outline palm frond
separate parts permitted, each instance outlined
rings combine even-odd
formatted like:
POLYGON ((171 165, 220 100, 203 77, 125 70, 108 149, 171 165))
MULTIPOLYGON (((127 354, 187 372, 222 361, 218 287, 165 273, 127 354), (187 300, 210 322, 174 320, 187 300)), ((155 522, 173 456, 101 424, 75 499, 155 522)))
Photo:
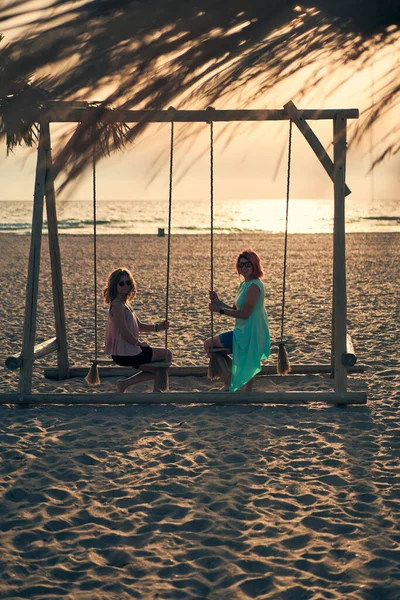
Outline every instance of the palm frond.
MULTIPOLYGON (((195 102, 198 107, 227 102, 228 98, 242 96, 240 109, 259 99, 276 85, 301 72, 308 73, 323 61, 329 72, 324 80, 318 71, 292 92, 304 93, 307 86, 322 86, 345 66, 366 64, 385 46, 395 49, 399 43, 400 5, 395 2, 372 2, 368 0, 316 0, 298 5, 288 0, 234 0, 225 3, 208 0, 86 0, 49 0, 41 10, 33 0, 10 0, 0 11, 4 29, 12 26, 15 16, 24 14, 29 23, 5 49, 1 62, 1 78, 4 89, 18 77, 24 80, 46 76, 46 87, 53 98, 73 101, 98 97, 105 100, 104 106, 116 106, 122 109, 135 108, 160 109, 173 105, 179 107, 195 102)), ((81 136, 81 154, 76 153, 69 175, 74 177, 92 160, 90 144, 95 138, 101 153, 106 154, 138 136, 147 125, 140 123, 131 128, 98 127, 95 134, 88 132, 81 136)), ((398 74, 399 66, 388 88, 377 97, 364 129, 360 128, 359 135, 364 135, 370 124, 380 118, 389 105, 392 109, 399 104, 398 74)), ((390 148, 382 147, 382 157, 399 145, 396 138, 390 148)))
POLYGON ((5 137, 7 148, 7 153, 13 150, 14 147, 24 144, 30 147, 37 142, 38 137, 37 132, 37 123, 39 111, 42 109, 46 100, 46 93, 40 88, 25 82, 16 81, 10 90, 8 88, 6 95, 0 96, 0 139, 5 137))

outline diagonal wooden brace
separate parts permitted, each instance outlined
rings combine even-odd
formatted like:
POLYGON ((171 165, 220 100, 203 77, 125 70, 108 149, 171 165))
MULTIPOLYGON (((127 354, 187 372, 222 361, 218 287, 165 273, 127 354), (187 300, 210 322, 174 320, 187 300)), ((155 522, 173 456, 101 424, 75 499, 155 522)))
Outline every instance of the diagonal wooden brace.
MULTIPOLYGON (((291 100, 283 106, 286 113, 296 125, 306 139, 319 160, 332 181, 334 180, 334 166, 333 162, 329 156, 318 138, 293 102, 291 100)), ((345 189, 345 196, 349 195, 351 191, 346 184, 345 189)))

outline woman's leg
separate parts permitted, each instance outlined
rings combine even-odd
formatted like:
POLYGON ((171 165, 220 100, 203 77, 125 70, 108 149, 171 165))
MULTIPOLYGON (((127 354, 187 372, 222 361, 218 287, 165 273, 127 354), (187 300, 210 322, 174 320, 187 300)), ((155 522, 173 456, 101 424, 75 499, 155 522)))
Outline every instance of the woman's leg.
POLYGON ((122 380, 118 380, 116 384, 118 392, 123 393, 129 387, 138 383, 143 383, 141 382, 149 381, 154 379, 154 372, 146 371, 140 371, 129 377, 122 380))
MULTIPOLYGON (((156 369, 149 366, 144 367, 143 370, 139 365, 138 369, 141 369, 139 372, 123 380, 117 381, 117 389, 121 394, 129 387, 133 385, 147 381, 154 380, 156 371, 156 369)), ((152 357, 151 362, 166 361, 171 362, 172 358, 172 354, 170 350, 165 351, 165 348, 153 347, 152 350, 152 357)))
POLYGON ((159 347, 152 347, 152 358, 151 362, 171 362, 172 360, 172 354, 170 350, 168 349, 163 348, 159 347))
POLYGON ((164 391, 168 389, 168 367, 157 367, 155 364, 153 367, 153 363, 161 362, 165 362, 170 363, 172 360, 172 353, 168 348, 166 351, 165 347, 152 347, 152 356, 151 363, 146 365, 143 369, 144 371, 153 373, 154 377, 154 381, 153 392, 159 392, 164 391))
POLYGON ((248 392, 252 392, 253 382, 254 378, 253 378, 243 386, 243 391, 248 392))
POLYGON ((219 347, 217 348, 223 347, 218 334, 212 338, 211 337, 207 339, 204 343, 204 350, 208 357, 210 357, 210 353, 209 350, 210 348, 219 347))
MULTIPOLYGON (((219 335, 217 335, 212 338, 208 338, 204 343, 204 349, 208 357, 211 358, 211 353, 208 351, 212 348, 220 348, 224 347, 220 339, 219 335)), ((229 391, 230 385, 230 381, 231 377, 229 372, 225 369, 222 370, 222 375, 224 382, 224 386, 219 391, 229 391)), ((221 355, 220 358, 221 360, 225 360, 225 357, 221 355)))
POLYGON ((230 380, 226 380, 224 377, 224 385, 218 390, 221 392, 229 392, 230 388, 230 380))

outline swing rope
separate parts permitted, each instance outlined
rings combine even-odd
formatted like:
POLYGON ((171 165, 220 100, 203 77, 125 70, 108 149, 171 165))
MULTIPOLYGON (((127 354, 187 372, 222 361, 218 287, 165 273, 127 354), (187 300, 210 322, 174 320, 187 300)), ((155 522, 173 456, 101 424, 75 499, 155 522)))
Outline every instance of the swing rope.
POLYGON ((93 296, 94 300, 94 360, 85 379, 88 384, 93 386, 101 384, 100 383, 98 368, 98 320, 97 297, 97 194, 96 171, 96 161, 95 146, 93 146, 92 161, 92 184, 93 206, 93 259, 94 271, 93 269, 94 278, 93 282, 94 288, 94 292, 93 296))
POLYGON ((98 321, 97 298, 97 196, 96 173, 96 163, 95 148, 93 148, 93 183, 92 181, 93 189, 93 253, 94 275, 94 338, 95 358, 96 362, 98 358, 98 321))
MULTIPOLYGON (((210 290, 214 290, 214 136, 213 121, 210 121, 210 290)), ((211 338, 215 337, 214 336, 214 327, 213 314, 211 311, 211 338)))
MULTIPOLYGON (((96 162, 95 147, 93 147, 92 170, 93 219, 93 253, 94 275, 94 360, 85 379, 88 384, 93 386, 101 384, 98 369, 98 319, 97 296, 97 193, 96 170, 96 162)), ((173 176, 174 146, 174 122, 171 120, 170 155, 169 184, 168 234, 167 251, 166 295, 165 304, 165 319, 168 320, 169 308, 170 267, 171 259, 171 234, 172 212, 173 176)), ((168 330, 165 330, 165 349, 167 352, 168 346, 168 330)), ((165 383, 160 378, 160 382, 165 388, 165 383)), ((162 373, 162 377, 167 376, 162 373)))
POLYGON ((278 343, 278 359, 277 368, 278 374, 283 375, 287 374, 290 370, 290 366, 284 339, 285 304, 286 286, 287 264, 288 231, 289 215, 290 186, 291 170, 292 142, 292 120, 290 120, 289 127, 288 155, 287 168, 286 204, 285 226, 284 243, 283 279, 282 288, 282 302, 281 321, 280 340, 278 343))
MULTIPOLYGON (((212 119, 209 123, 210 125, 210 290, 214 290, 214 128, 212 119)), ((225 361, 225 357, 219 356, 215 352, 211 352, 208 368, 208 378, 211 380, 219 379, 223 373, 223 369, 221 365, 221 361, 225 361)), ((213 312, 211 312, 210 329, 211 327, 211 340, 214 336, 214 325, 213 312)))
MULTIPOLYGON (((168 220, 168 231, 167 254, 167 262, 166 285, 165 314, 165 319, 168 320, 169 308, 169 293, 170 273, 171 251, 171 234, 172 212, 173 177, 174 151, 174 122, 171 120, 170 145, 170 158, 169 181, 169 197, 168 220)), ((166 353, 168 348, 168 328, 165 331, 165 347, 166 353)))

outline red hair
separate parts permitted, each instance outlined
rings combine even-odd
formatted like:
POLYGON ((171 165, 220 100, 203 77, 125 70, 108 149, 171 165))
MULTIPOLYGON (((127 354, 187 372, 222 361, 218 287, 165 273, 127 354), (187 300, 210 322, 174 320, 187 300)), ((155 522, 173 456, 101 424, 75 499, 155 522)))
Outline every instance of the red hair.
POLYGON ((253 276, 256 280, 262 278, 264 274, 262 266, 260 257, 252 248, 248 248, 239 254, 236 260, 236 269, 239 275, 241 274, 240 269, 239 271, 238 265, 240 258, 244 258, 247 261, 251 262, 253 269, 253 276))

